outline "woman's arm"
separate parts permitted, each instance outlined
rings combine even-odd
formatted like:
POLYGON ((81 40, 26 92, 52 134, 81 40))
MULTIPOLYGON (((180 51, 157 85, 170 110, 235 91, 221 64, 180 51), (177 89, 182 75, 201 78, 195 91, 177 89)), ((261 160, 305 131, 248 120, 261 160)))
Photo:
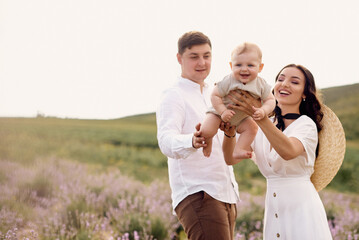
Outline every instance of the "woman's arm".
MULTIPOLYGON (((256 120, 256 122, 263 132, 267 138, 271 145, 276 151, 283 159, 288 160, 292 159, 300 155, 304 150, 302 143, 296 138, 292 137, 288 137, 281 131, 276 127, 268 117, 264 117, 264 118, 260 120, 256 120)), ((242 91, 242 94, 231 92, 230 96, 231 100, 237 105, 230 105, 230 107, 234 109, 238 109, 245 112, 250 116, 252 116, 256 108, 260 107, 261 104, 259 100, 254 99, 251 95, 246 92, 242 91)))
POLYGON ((220 126, 220 129, 225 133, 222 145, 222 149, 224 157, 225 160, 227 165, 233 165, 243 160, 244 159, 237 159, 233 158, 233 153, 236 143, 236 139, 235 134, 236 136, 236 131, 235 126, 230 126, 230 124, 222 122, 220 126))
POLYGON ((293 137, 288 137, 273 124, 268 117, 266 117, 261 120, 257 121, 256 121, 259 127, 260 127, 270 143, 271 143, 271 147, 273 147, 278 154, 285 160, 290 160, 300 155, 304 151, 304 147, 300 141, 297 138, 293 137))

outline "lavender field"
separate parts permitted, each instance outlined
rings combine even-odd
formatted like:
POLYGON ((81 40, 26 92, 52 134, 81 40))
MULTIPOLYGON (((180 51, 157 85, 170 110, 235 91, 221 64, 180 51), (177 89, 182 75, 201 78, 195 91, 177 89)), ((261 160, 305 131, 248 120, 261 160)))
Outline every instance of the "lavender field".
MULTIPOLYGON (((0 161, 0 167, 1 184, 0 189, 0 239, 54 239, 122 239, 180 239, 180 226, 176 219, 171 213, 170 191, 166 182, 154 181, 150 184, 146 185, 129 177, 124 177, 118 169, 108 169, 105 173, 93 167, 67 160, 52 158, 54 159, 38 160, 30 167, 8 161, 0 161)), ((359 215, 359 197, 355 195, 345 194, 328 191, 322 191, 321 195, 328 214, 329 222, 334 239, 358 239, 359 215)), ((241 192, 242 203, 239 207, 239 215, 237 220, 236 239, 261 239, 264 197, 241 192)))
MULTIPOLYGON (((41 118, 22 119, 12 118, 0 118, 0 239, 23 240, 85 240, 89 239, 102 240, 149 240, 186 239, 181 226, 172 212, 167 172, 166 158, 159 151, 155 136, 154 115, 144 115, 136 118, 106 121, 41 118)), ((358 176, 359 145, 357 141, 350 141, 343 165, 333 182, 320 193, 327 212, 328 220, 334 239, 359 239, 359 211, 358 176)), ((242 202, 238 207, 238 217, 236 221, 235 240, 262 239, 265 183, 252 161, 245 161, 239 166, 235 166, 235 172, 240 188, 242 202)))

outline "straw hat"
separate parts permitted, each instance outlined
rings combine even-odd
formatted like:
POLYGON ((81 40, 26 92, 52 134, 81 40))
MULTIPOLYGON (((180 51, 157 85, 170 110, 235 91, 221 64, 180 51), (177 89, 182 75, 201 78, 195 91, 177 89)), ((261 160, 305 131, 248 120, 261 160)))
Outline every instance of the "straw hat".
POLYGON ((318 192, 327 186, 332 180, 337 173, 343 161, 346 148, 345 134, 342 126, 339 120, 335 114, 330 108, 323 104, 322 103, 321 108, 323 114, 323 118, 321 122, 322 126, 322 130, 319 133, 319 150, 318 155, 316 159, 314 168, 314 172, 311 177, 311 180, 315 187, 318 192))

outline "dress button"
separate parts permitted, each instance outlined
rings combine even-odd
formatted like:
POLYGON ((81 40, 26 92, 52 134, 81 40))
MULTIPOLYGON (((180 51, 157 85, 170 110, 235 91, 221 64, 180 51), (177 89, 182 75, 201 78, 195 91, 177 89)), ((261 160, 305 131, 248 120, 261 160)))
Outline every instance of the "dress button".
POLYGON ((278 218, 278 214, 276 213, 275 212, 275 217, 278 218))
POLYGON ((276 197, 276 193, 274 191, 273 196, 276 197))
POLYGON ((277 238, 281 237, 280 236, 279 232, 278 234, 277 232, 277 238))

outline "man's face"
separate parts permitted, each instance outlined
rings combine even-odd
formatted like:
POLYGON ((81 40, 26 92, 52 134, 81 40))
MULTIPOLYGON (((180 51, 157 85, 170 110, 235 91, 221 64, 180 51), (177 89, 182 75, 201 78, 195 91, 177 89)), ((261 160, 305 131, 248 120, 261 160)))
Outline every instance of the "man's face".
POLYGON ((180 54, 177 54, 178 61, 181 65, 182 71, 181 76, 197 83, 201 84, 210 73, 212 56, 211 53, 211 47, 207 44, 203 44, 201 45, 195 45, 190 48, 192 49, 186 49, 184 53, 180 54))

